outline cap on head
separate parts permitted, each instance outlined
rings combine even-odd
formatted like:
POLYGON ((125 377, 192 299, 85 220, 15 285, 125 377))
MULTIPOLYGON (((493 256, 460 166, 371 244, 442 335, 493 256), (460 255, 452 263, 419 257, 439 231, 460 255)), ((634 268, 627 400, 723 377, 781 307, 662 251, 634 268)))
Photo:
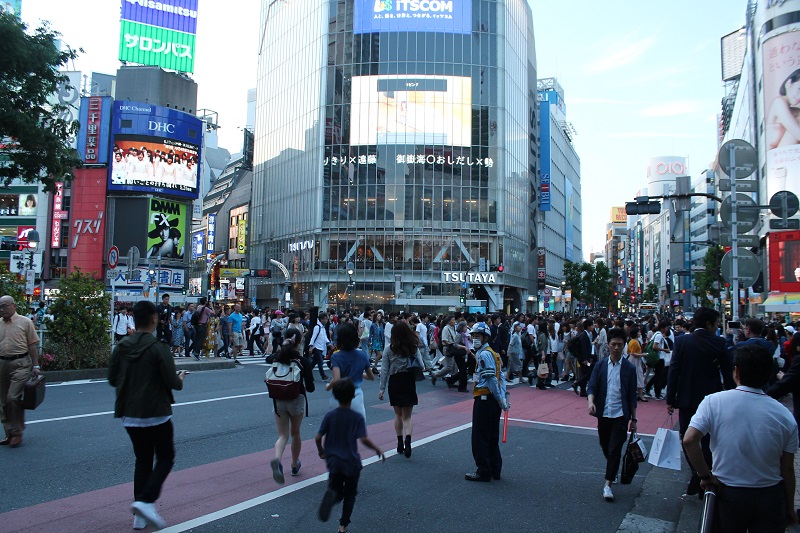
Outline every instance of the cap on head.
POLYGON ((491 335, 491 330, 484 322, 479 322, 474 325, 470 331, 471 335, 477 334, 481 334, 490 337, 491 335))

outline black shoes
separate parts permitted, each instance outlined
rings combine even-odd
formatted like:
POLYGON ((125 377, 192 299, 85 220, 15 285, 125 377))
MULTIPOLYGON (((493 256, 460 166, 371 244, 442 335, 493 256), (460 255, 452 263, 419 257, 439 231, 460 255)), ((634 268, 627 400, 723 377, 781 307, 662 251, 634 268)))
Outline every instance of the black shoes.
POLYGON ((405 438, 404 450, 404 454, 406 458, 410 458, 411 456, 412 451, 411 446, 411 436, 407 435, 405 438))
POLYGON ((397 454, 399 455, 404 454, 405 449, 402 435, 398 435, 397 438, 397 454))
POLYGON ((433 375, 431 375, 431 382, 434 387, 436 385, 437 377, 433 375))
POLYGON ((482 476, 476 472, 474 473, 469 473, 465 474, 465 480, 469 481, 482 482, 490 482, 492 477, 486 476, 482 476))
POLYGON ((579 395, 578 386, 574 384, 572 388, 576 395, 579 395))
POLYGON ((329 520, 331 511, 333 506, 337 501, 337 494, 333 489, 328 488, 325 492, 319 507, 318 514, 320 521, 326 522, 329 520))

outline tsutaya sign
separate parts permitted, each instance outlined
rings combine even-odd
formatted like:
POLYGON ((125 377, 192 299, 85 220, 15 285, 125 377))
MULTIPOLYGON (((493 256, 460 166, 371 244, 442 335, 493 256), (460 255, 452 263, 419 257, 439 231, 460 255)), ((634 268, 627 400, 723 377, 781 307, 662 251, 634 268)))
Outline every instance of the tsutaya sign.
POLYGON ((314 248, 315 242, 314 240, 307 240, 294 243, 288 243, 288 249, 289 253, 306 250, 314 248))
POLYGON ((493 284, 497 284, 497 277, 496 273, 490 272, 442 272, 442 279, 444 283, 472 283, 493 284))

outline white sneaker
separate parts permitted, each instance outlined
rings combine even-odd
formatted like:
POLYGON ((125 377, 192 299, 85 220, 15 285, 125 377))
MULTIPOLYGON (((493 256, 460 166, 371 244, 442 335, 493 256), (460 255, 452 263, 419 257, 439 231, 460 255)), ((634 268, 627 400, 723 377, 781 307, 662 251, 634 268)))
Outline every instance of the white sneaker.
POLYGON ((604 486, 603 491, 603 497, 606 501, 611 502, 613 502, 614 498, 614 496, 611 490, 611 486, 604 486))
POLYGON ((131 509, 134 514, 142 518, 156 529, 164 529, 167 525, 163 518, 158 513, 154 503, 147 503, 139 501, 136 501, 131 504, 131 509))
POLYGON ((137 515, 134 515, 133 525, 133 529, 136 530, 142 530, 146 528, 147 527, 147 523, 145 519, 137 515))

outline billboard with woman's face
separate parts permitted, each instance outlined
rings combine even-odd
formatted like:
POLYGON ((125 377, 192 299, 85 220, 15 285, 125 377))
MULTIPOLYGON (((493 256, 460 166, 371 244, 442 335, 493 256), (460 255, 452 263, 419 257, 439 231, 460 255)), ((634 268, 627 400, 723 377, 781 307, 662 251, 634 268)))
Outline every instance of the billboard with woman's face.
POLYGON ((782 190, 795 191, 800 190, 800 32, 788 32, 768 39, 762 46, 763 54, 763 78, 764 106, 766 117, 765 131, 767 150, 767 198, 782 190))

